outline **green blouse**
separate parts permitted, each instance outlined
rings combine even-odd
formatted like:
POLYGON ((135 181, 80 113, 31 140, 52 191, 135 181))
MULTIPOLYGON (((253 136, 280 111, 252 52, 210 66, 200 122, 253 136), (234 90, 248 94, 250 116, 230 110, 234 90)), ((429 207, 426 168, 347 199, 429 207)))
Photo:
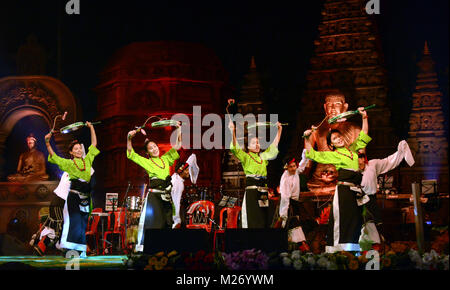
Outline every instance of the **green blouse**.
POLYGON ((366 147, 368 143, 373 139, 361 130, 357 138, 348 148, 344 147, 338 148, 334 151, 316 151, 313 149, 307 150, 305 156, 310 159, 314 160, 316 162, 324 164, 334 164, 337 170, 344 168, 345 169, 359 170, 357 151, 366 147))
POLYGON ((239 159, 242 165, 245 175, 252 175, 267 176, 267 170, 268 160, 272 160, 275 159, 279 152, 276 146, 275 147, 272 143, 263 153, 259 154, 251 152, 246 152, 239 147, 239 145, 235 146, 231 143, 230 147, 230 151, 239 159))
POLYGON ((94 145, 90 145, 88 149, 88 153, 86 155, 84 159, 80 158, 68 159, 60 157, 55 154, 48 156, 48 162, 55 164, 63 171, 68 173, 70 179, 81 179, 87 182, 89 182, 91 178, 91 170, 94 159, 100 152, 94 145))
POLYGON ((160 157, 155 157, 147 158, 143 157, 138 154, 132 149, 130 153, 127 149, 127 158, 131 160, 146 170, 150 178, 154 177, 165 180, 170 174, 170 166, 173 165, 174 161, 178 159, 179 155, 177 151, 173 148, 172 148, 160 157))

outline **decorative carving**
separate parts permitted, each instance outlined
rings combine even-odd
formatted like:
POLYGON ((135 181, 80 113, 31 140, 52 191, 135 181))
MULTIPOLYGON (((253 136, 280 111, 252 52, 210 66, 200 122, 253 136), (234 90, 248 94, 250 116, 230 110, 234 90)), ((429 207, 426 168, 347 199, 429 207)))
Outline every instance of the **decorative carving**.
MULTIPOLYGON (((434 63, 431 57, 427 44, 425 42, 424 54, 423 58, 418 62, 419 72, 417 76, 417 83, 415 91, 413 95, 413 111, 410 116, 410 138, 407 140, 410 145, 416 161, 416 166, 422 167, 426 175, 430 172, 437 166, 441 167, 448 164, 448 143, 446 139, 443 135, 444 129, 444 117, 441 102, 441 98, 442 94, 437 83, 436 73, 434 71, 434 63)), ((444 179, 440 179, 440 183, 447 185, 444 191, 448 193, 448 174, 444 179)))
POLYGON ((4 115, 8 111, 16 107, 26 105, 34 105, 43 108, 52 118, 59 114, 59 107, 56 101, 56 96, 41 83, 32 81, 16 81, 15 84, 8 87, 0 88, 0 95, 5 96, 0 99, 0 116, 4 115))
POLYGON ((443 130, 444 128, 444 119, 443 112, 437 111, 433 111, 435 112, 424 112, 419 114, 420 126, 419 130, 429 131, 430 130, 443 130))
POLYGON ((27 198, 27 197, 29 193, 26 187, 24 185, 22 186, 17 186, 13 192, 17 199, 23 200, 23 199, 27 198))
POLYGON ((143 90, 135 93, 129 98, 127 100, 127 109, 131 109, 136 108, 137 103, 138 105, 140 110, 145 109, 157 109, 161 107, 161 98, 159 97, 158 96, 156 92, 149 90, 143 90))
POLYGON ((424 137, 426 138, 409 138, 408 142, 415 158, 418 166, 424 166, 443 165, 448 164, 447 155, 448 144, 444 138, 424 137))
POLYGON ((38 197, 38 198, 42 199, 46 199, 49 194, 50 194, 50 190, 44 185, 39 185, 36 190, 35 193, 38 197))
POLYGON ((428 107, 441 107, 441 94, 436 95, 432 95, 424 94, 426 95, 418 94, 413 98, 413 108, 428 107))

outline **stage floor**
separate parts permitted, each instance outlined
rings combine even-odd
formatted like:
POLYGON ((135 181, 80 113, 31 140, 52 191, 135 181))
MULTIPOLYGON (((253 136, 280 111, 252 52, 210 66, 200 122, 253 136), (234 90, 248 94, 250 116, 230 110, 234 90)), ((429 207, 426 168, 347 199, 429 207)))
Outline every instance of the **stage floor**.
POLYGON ((127 256, 111 256, 88 256, 87 258, 73 259, 64 258, 63 256, 0 256, 0 269, 7 269, 12 268, 17 269, 19 264, 23 265, 27 265, 37 269, 45 269, 64 270, 75 269, 77 260, 79 261, 79 270, 89 270, 93 269, 106 270, 111 270, 126 269, 128 258, 127 256))

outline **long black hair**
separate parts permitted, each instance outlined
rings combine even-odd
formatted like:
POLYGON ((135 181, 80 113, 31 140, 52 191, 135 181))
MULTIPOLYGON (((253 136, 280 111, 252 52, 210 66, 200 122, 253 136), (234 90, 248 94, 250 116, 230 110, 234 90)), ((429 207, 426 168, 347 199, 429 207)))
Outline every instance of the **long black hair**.
POLYGON ((79 141, 75 139, 76 140, 72 140, 68 147, 68 152, 70 156, 70 152, 74 149, 73 148, 76 144, 80 144, 81 146, 81 142, 79 142, 79 141))
POLYGON ((341 135, 342 135, 340 131, 336 129, 333 129, 329 131, 326 137, 327 141, 327 144, 330 149, 334 151, 335 149, 334 145, 332 145, 331 138, 331 137, 333 133, 337 133, 341 135))
POLYGON ((144 152, 148 154, 149 155, 150 155, 147 148, 148 144, 152 142, 157 146, 158 146, 157 143, 151 140, 147 139, 145 139, 144 144, 144 152))

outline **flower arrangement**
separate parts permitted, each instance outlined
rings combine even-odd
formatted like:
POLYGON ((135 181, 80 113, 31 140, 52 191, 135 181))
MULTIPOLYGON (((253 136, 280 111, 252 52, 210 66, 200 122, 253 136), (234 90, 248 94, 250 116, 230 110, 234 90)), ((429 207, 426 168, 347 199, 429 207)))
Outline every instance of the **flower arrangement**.
POLYGON ((162 251, 155 254, 149 255, 137 254, 133 254, 128 257, 128 267, 141 270, 174 270, 174 265, 179 258, 180 254, 176 251, 172 251, 168 253, 162 251))
POLYGON ((449 254, 449 239, 448 226, 444 226, 446 227, 438 228, 433 228, 434 231, 438 233, 431 245, 432 250, 433 249, 438 253, 449 254))
POLYGON ((211 270, 216 268, 216 259, 214 253, 206 253, 203 249, 195 253, 182 253, 182 259, 179 261, 183 263, 176 266, 179 268, 189 270, 211 270))
MULTIPOLYGON (((209 253, 202 250, 192 253, 186 252, 180 253, 176 251, 155 253, 151 255, 137 254, 130 254, 128 261, 128 268, 148 270, 348 270, 353 271, 369 269, 390 270, 449 270, 448 237, 441 237, 437 246, 433 247, 433 242, 430 250, 420 254, 416 242, 395 242, 378 247, 376 252, 364 251, 360 253, 347 252, 343 251, 334 253, 321 253, 303 252, 295 248, 282 253, 266 253, 260 250, 252 249, 228 253, 214 252, 209 253), (443 251, 436 251, 437 247, 443 251)), ((448 230, 441 233, 447 234, 448 230)))
POLYGON ((177 251, 172 251, 166 255, 164 252, 160 252, 156 254, 153 256, 149 257, 148 262, 149 263, 145 266, 144 270, 161 270, 165 269, 166 270, 170 270, 174 268, 169 265, 169 258, 173 257, 173 256, 177 255, 177 251))
MULTIPOLYGON (((357 256, 350 252, 323 253, 318 255, 311 253, 302 254, 299 250, 288 253, 283 251, 279 256, 282 265, 281 269, 302 270, 362 270, 371 267, 376 256, 363 254, 357 256), (369 265, 369 261, 373 262, 369 265)), ((397 251, 391 249, 383 255, 379 255, 378 269, 383 270, 412 270, 416 269, 423 270, 448 270, 449 255, 439 255, 436 251, 432 250, 421 255, 417 250, 409 248, 404 248, 404 246, 396 243, 393 248, 397 251)))
POLYGON ((265 270, 269 268, 269 255, 268 255, 260 250, 252 249, 241 251, 226 254, 228 253, 222 253, 223 258, 225 266, 228 270, 265 270))

